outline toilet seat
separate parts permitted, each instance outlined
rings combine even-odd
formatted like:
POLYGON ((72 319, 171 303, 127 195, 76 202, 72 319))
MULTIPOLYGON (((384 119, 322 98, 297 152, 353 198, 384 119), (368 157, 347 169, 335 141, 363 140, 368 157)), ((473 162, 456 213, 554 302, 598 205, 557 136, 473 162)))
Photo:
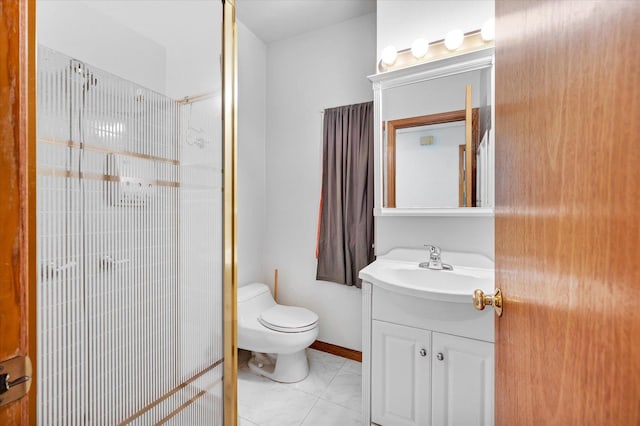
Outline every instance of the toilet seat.
POLYGON ((308 309, 283 305, 275 305, 260 314, 258 321, 265 327, 275 331, 287 333, 295 333, 304 332, 313 329, 318 324, 318 315, 308 309))

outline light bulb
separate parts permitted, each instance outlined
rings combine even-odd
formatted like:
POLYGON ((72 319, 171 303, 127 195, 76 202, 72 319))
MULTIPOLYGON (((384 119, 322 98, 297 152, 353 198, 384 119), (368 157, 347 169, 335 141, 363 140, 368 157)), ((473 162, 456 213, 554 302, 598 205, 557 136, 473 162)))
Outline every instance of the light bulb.
POLYGON ((397 57, 397 51, 395 47, 391 45, 386 47, 382 50, 382 52, 381 56, 382 62, 386 65, 392 65, 395 61, 397 57))
POLYGON ((483 25, 481 29, 481 36, 484 41, 489 41, 494 40, 495 36, 495 18, 490 18, 490 19, 486 21, 483 25))
POLYGON ((419 59, 425 56, 428 51, 429 47, 429 44, 425 39, 421 38, 417 38, 413 43, 411 47, 411 51, 413 56, 417 59, 419 59))
POLYGON ((462 44, 464 39, 464 35, 462 31, 458 29, 454 29, 446 34, 444 43, 447 49, 451 51, 458 49, 462 44))

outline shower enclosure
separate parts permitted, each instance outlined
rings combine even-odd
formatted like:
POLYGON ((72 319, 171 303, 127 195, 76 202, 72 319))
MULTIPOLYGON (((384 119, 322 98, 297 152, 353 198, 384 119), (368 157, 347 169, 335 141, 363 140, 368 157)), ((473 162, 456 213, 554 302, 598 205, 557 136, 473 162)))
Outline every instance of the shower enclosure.
POLYGON ((193 101, 178 101, 48 48, 39 45, 37 72, 37 185, 38 425, 177 424, 181 425, 222 424, 223 343, 222 338, 222 192, 221 99, 219 91, 193 101))

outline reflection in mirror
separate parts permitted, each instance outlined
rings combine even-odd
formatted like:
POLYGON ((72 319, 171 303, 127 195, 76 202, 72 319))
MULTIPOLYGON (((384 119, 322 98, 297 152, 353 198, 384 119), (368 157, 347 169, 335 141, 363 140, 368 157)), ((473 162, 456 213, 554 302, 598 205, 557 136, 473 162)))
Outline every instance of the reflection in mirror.
POLYGON ((443 62, 426 63, 401 71, 392 71, 372 78, 380 110, 380 125, 376 127, 380 148, 378 162, 381 179, 377 196, 378 213, 383 216, 462 215, 476 215, 491 214, 494 203, 493 89, 493 50, 464 54, 443 62), (437 116, 461 110, 465 111, 454 118, 437 116), (456 130, 464 134, 452 136, 457 142, 450 141, 441 132, 455 134, 456 130), (410 134, 418 136, 411 142, 403 142, 410 134), (424 134, 417 133, 421 126, 429 126, 424 134), (454 125, 455 122, 464 123, 464 127, 454 125))
POLYGON ((470 111, 471 119, 467 126, 467 110, 461 110, 388 121, 386 125, 387 154, 386 195, 385 207, 416 208, 441 208, 472 207, 476 206, 476 155, 478 143, 478 123, 479 109, 475 108, 470 111), (467 157, 467 151, 472 154, 467 157))

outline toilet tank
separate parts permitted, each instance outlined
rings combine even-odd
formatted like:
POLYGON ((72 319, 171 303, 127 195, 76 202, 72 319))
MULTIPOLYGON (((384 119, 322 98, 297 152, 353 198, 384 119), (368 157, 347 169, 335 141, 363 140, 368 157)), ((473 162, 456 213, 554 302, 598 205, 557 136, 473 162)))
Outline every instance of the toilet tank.
POLYGON ((252 283, 238 288, 237 300, 238 306, 238 321, 240 322, 250 318, 254 319, 258 317, 260 313, 273 306, 276 304, 271 294, 269 287, 262 283, 252 283))

